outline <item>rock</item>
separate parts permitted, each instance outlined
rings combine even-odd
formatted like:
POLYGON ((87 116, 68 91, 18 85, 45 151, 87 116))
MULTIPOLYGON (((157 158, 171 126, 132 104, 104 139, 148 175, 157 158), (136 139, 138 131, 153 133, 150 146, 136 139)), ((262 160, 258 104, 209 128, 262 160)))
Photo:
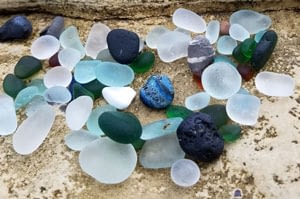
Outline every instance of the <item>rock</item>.
POLYGON ((15 132, 15 131, 17 127, 17 118, 13 98, 5 94, 0 94, 0 135, 2 136, 9 135, 15 132))
POLYGON ((24 16, 14 16, 3 24, 0 28, 0 42, 10 41, 20 39, 26 39, 31 35, 32 31, 32 25, 30 21, 24 16))
POLYGON ((15 98, 20 91, 26 87, 25 83, 20 79, 14 75, 12 74, 8 74, 4 77, 3 82, 3 89, 5 93, 13 98, 15 98))
POLYGON ((95 99, 99 98, 102 94, 102 89, 106 86, 102 84, 96 79, 97 80, 94 80, 86 84, 84 84, 80 85, 89 91, 94 95, 95 99))
POLYGON ((60 35, 63 31, 64 27, 64 17, 58 16, 56 16, 53 20, 51 24, 43 30, 40 34, 40 36, 47 35, 51 35, 57 38, 58 40, 60 36, 60 35))
POLYGON ((237 67, 237 66, 228 56, 222 55, 217 55, 215 56, 214 57, 214 63, 219 62, 225 62, 232 65, 233 67, 237 67))
POLYGON ((113 141, 108 138, 100 138, 90 143, 85 147, 81 151, 79 155, 79 163, 82 170, 89 175, 101 183, 108 184, 115 184, 120 183, 126 180, 132 174, 135 169, 137 161, 137 156, 136 152, 134 148, 131 144, 123 144, 117 143, 113 141))
POLYGON ((236 40, 233 39, 229 36, 226 35, 224 36, 219 37, 217 44, 217 49, 218 53, 225 55, 231 55, 234 49, 237 45, 237 44, 236 40))
POLYGON ((72 48, 78 50, 81 54, 80 58, 83 58, 85 55, 85 49, 82 44, 80 40, 77 28, 74 26, 70 26, 64 30, 61 34, 59 38, 60 43, 63 48, 72 48))
POLYGON ((193 113, 192 111, 183 106, 175 105, 171 105, 166 108, 166 114, 167 118, 171 118, 180 117, 184 119, 192 113, 193 113))
POLYGON ((179 117, 175 117, 175 118, 164 119, 152 122, 143 126, 143 131, 141 137, 142 140, 148 140, 160 137, 174 133, 175 133, 179 125, 182 121, 183 119, 179 117))
POLYGON ((50 88, 49 88, 44 92, 43 96, 46 101, 51 103, 60 104, 67 104, 70 100, 71 102, 72 96, 70 92, 66 87, 58 86, 54 86, 50 88))
POLYGON ((149 78, 142 88, 140 90, 140 100, 147 106, 151 108, 160 109, 165 108, 172 103, 174 96, 174 88, 170 79, 165 75, 153 75, 149 77, 149 78))
POLYGON ((153 66, 155 61, 155 57, 153 53, 151 52, 144 52, 139 55, 138 56, 130 65, 130 66, 136 74, 137 73, 144 73, 150 70, 153 66))
POLYGON ((87 128, 91 134, 99 136, 104 135, 104 133, 99 126, 98 121, 99 117, 105 112, 112 111, 116 111, 118 110, 114 107, 110 105, 106 104, 106 105, 95 107, 97 108, 93 109, 88 119, 86 124, 87 128))
POLYGON ((238 24, 242 26, 251 34, 255 34, 260 31, 265 30, 266 30, 271 26, 272 22, 269 16, 264 15, 252 10, 239 10, 235 12, 230 16, 230 24, 238 24))
POLYGON ((110 112, 105 112, 100 115, 98 122, 100 127, 105 134, 106 135, 113 140, 120 143, 124 144, 128 144, 133 142, 140 138, 140 137, 142 133, 142 127, 138 119, 134 114, 128 112, 108 111, 110 112))
POLYGON ((180 125, 177 130, 177 136, 181 147, 186 154, 192 156, 198 160, 206 162, 210 162, 218 158, 222 154, 224 147, 224 142, 221 136, 219 135, 211 117, 207 114, 198 112, 191 115, 184 120, 180 125))
POLYGON ((229 33, 230 37, 234 39, 235 40, 241 41, 241 42, 245 40, 246 39, 250 38, 250 33, 242 26, 238 24, 231 24, 230 26, 229 33))
POLYGON ((43 106, 42 108, 26 119, 21 123, 16 132, 13 136, 12 141, 13 147, 14 149, 18 154, 25 155, 31 154, 33 152, 42 144, 44 140, 47 136, 54 122, 55 117, 55 113, 52 107, 48 105, 47 106, 43 106))
POLYGON ((254 125, 257 121, 259 113, 260 104, 260 100, 256 96, 240 94, 236 94, 231 97, 228 100, 226 104, 226 111, 230 119, 240 124, 245 125, 254 125))
POLYGON ((81 84, 85 84, 90 82, 96 79, 96 76, 95 71, 99 64, 101 64, 102 63, 98 60, 82 60, 76 64, 74 71, 74 78, 77 82, 81 84))
POLYGON ((101 50, 98 54, 96 58, 98 60, 105 62, 117 62, 111 55, 108 49, 103 49, 105 50, 101 50))
POLYGON ((205 37, 209 40, 210 44, 215 44, 218 39, 220 31, 220 22, 216 20, 213 20, 209 22, 207 26, 207 31, 206 29, 205 37))
POLYGON ((66 146, 72 150, 76 151, 80 151, 89 144, 95 140, 99 138, 98 136, 90 134, 89 132, 83 129, 76 131, 72 131, 67 134, 64 139, 66 146))
POLYGON ((224 105, 218 104, 214 104, 206 107, 199 111, 206 114, 210 116, 214 124, 217 128, 219 128, 224 125, 225 125, 229 122, 229 118, 226 112, 226 107, 224 105))
POLYGON ((221 21, 220 26, 220 35, 229 35, 230 23, 227 21, 221 21))
POLYGON ((241 77, 237 70, 229 64, 224 62, 218 62, 212 64, 205 69, 203 73, 201 78, 204 90, 212 97, 213 97, 217 99, 226 99, 237 93, 241 86, 241 81, 242 83, 241 77))
POLYGON ((222 126, 218 131, 219 133, 223 138, 225 142, 233 142, 240 138, 241 134, 241 127, 239 125, 233 124, 229 124, 222 126))
POLYGON ((247 81, 251 80, 254 75, 254 70, 250 64, 248 63, 244 64, 239 64, 237 67, 237 69, 240 74, 245 81, 247 81))
POLYGON ((58 54, 60 52, 55 53, 53 56, 50 57, 48 61, 49 62, 49 66, 51 67, 60 66, 62 65, 59 63, 58 54))
POLYGON ((27 78, 31 76, 36 73, 42 69, 42 65, 41 61, 35 58, 36 57, 28 56, 24 56, 20 58, 20 59, 16 65, 14 69, 14 74, 18 77, 22 79, 27 78))
POLYGON ((86 55, 92 57, 90 58, 96 59, 97 56, 99 52, 107 48, 107 43, 106 39, 109 32, 110 32, 110 28, 105 25, 105 24, 98 22, 93 25, 88 36, 85 48, 86 50, 86 55))
POLYGON ((170 31, 170 30, 163 26, 156 26, 151 30, 149 31, 146 37, 146 40, 145 40, 148 47, 152 49, 156 49, 158 45, 160 37, 165 33, 170 31))
POLYGON ((37 95, 40 95, 39 90, 36 86, 30 86, 21 90, 17 95, 15 99, 15 106, 16 110, 17 110, 29 103, 32 99, 34 97, 37 95))
POLYGON ((256 43, 260 43, 259 42, 263 36, 263 35, 268 31, 264 30, 262 31, 261 31, 255 34, 255 35, 254 39, 256 43))
POLYGON ((111 105, 115 107, 120 110, 123 110, 127 108, 131 103, 135 97, 136 93, 136 91, 129 87, 105 87, 102 91, 102 95, 106 102, 111 105))
POLYGON ((189 42, 188 51, 188 57, 187 59, 189 68, 191 69, 192 73, 200 77, 203 71, 207 66, 213 62, 213 60, 215 53, 213 48, 209 41, 205 38, 200 36, 197 36, 196 38, 189 42))
POLYGON ((67 126, 71 129, 74 130, 78 130, 82 128, 88 119, 89 116, 92 110, 93 105, 93 101, 91 97, 87 96, 80 96, 69 103, 66 109, 65 115, 66 119, 67 126))
POLYGON ((76 64, 80 61, 81 57, 81 52, 73 48, 63 48, 58 54, 58 61, 60 64, 62 66, 66 68, 71 71, 73 70, 76 64))
POLYGON ((45 101, 45 100, 43 96, 37 95, 38 96, 34 96, 29 103, 26 104, 25 111, 26 116, 29 117, 31 116, 39 110, 43 108, 42 107, 50 105, 45 101))
POLYGON ((111 31, 110 31, 107 36, 107 43, 110 53, 114 59, 118 62, 122 64, 128 64, 132 62, 138 55, 139 51, 139 38, 137 34, 133 32, 123 29, 115 29, 111 31))
POLYGON ((33 42, 31 46, 31 52, 32 56, 38 59, 43 60, 47 59, 54 55, 55 53, 59 51, 60 45, 59 41, 53 36, 49 35, 45 35, 40 37, 34 41, 33 42))
POLYGON ((174 162, 175 162, 180 159, 183 159, 185 155, 184 151, 181 148, 179 144, 177 139, 176 134, 171 134, 161 137, 160 137, 146 141, 141 151, 140 150, 139 160, 140 164, 145 168, 153 169, 166 168, 170 168, 174 162))
POLYGON ((187 159, 180 159, 173 163, 171 169, 171 178, 174 183, 179 186, 184 187, 190 187, 196 184, 199 180, 201 175, 200 170, 198 166, 194 161, 187 159))
POLYGON ((202 17, 191 11, 183 8, 177 8, 173 14, 172 21, 177 27, 185 29, 195 33, 202 33, 206 31, 206 23, 204 19, 202 17))
POLYGON ((188 48, 189 42, 192 38, 190 36, 180 32, 176 31, 170 31, 162 35, 158 41, 157 46, 157 51, 158 55, 163 62, 172 62, 183 57, 186 57, 188 53, 188 48))
POLYGON ((192 111, 196 111, 201 109, 205 107, 209 104, 210 100, 210 96, 205 92, 199 92, 197 93, 192 95, 185 98, 185 107, 190 110, 192 111))
POLYGON ((260 41, 257 45, 252 56, 251 63, 251 64, 256 71, 258 71, 262 68, 263 68, 266 63, 269 59, 276 45, 277 41, 277 35, 274 31, 270 30, 263 35, 263 36, 260 41))
POLYGON ((127 65, 120 64, 118 63, 106 62, 102 62, 96 67, 95 71, 96 77, 99 82, 107 86, 112 86, 119 87, 129 85, 134 79, 134 71, 127 65))
POLYGON ((260 92, 266 95, 271 96, 285 97, 292 96, 294 93, 295 85, 296 85, 295 81, 291 76, 284 74, 277 73, 264 71, 265 72, 262 72, 258 73, 255 79, 255 85, 259 92, 260 92))
POLYGON ((57 67, 52 68, 45 73, 43 81, 44 81, 44 85, 48 88, 50 88, 54 86, 59 86, 68 87, 72 80, 72 75, 70 71, 66 68, 61 66, 57 66, 57 67))
POLYGON ((95 99, 95 97, 92 92, 91 92, 84 87, 80 84, 76 82, 75 82, 69 86, 69 88, 71 91, 72 95, 72 99, 75 99, 81 96, 87 96, 91 97, 94 101, 95 99))
POLYGON ((242 42, 234 49, 232 54, 235 59, 240 63, 247 63, 251 59, 252 55, 255 50, 257 44, 256 43, 253 38, 248 38, 250 39, 247 39, 242 42))

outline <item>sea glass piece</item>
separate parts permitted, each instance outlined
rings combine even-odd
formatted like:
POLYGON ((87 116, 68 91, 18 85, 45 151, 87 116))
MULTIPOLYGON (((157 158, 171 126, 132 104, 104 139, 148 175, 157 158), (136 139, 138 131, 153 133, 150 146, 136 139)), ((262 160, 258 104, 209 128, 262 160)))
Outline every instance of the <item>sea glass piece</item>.
POLYGON ((75 67, 74 72, 74 78, 78 83, 85 84, 90 82, 96 79, 96 77, 95 70, 97 66, 101 63, 99 60, 81 60, 83 61, 78 62, 75 67))
POLYGON ((61 65, 62 66, 72 71, 76 64, 80 61, 81 57, 81 52, 73 48, 64 48, 66 49, 62 49, 58 54, 58 60, 61 65))
POLYGON ((67 134, 64 139, 66 145, 72 150, 76 151, 80 151, 86 146, 90 143, 99 138, 98 136, 90 134, 89 132, 83 129, 76 131, 72 131, 67 134))
POLYGON ((190 110, 192 111, 196 111, 201 109, 205 107, 209 104, 210 100, 210 95, 209 95, 205 92, 201 92, 194 94, 190 96, 186 97, 185 102, 185 107, 190 110))
POLYGON ((173 163, 171 169, 171 178, 174 183, 179 186, 184 187, 189 187, 195 185, 199 180, 201 175, 200 170, 198 166, 194 161, 187 159, 180 159, 173 163))
POLYGON ((23 121, 13 136, 12 142, 14 150, 19 154, 23 155, 27 155, 32 153, 33 152, 42 144, 44 140, 47 136, 53 124, 55 117, 55 113, 53 109, 50 105, 47 105, 42 107, 32 115, 23 121))
POLYGON ((59 86, 55 86, 50 88, 49 88, 45 91, 43 95, 45 100, 48 102, 58 104, 67 104, 72 98, 72 96, 70 92, 66 87, 59 86))
POLYGON ((90 58, 96 59, 97 56, 100 51, 106 49, 107 47, 107 45, 106 38, 110 30, 110 28, 104 24, 100 22, 98 22, 93 25, 88 36, 85 48, 86 52, 86 55, 92 57, 90 58))
POLYGON ((263 72, 258 73, 255 79, 255 85, 258 90, 262 93, 266 95, 271 96, 285 97, 290 96, 294 94, 295 84, 295 80, 290 76, 286 74, 283 74, 272 72, 265 71, 263 72))
POLYGON ((93 105, 93 101, 91 97, 87 96, 80 96, 69 103, 66 109, 65 118, 66 116, 66 122, 68 127, 73 130, 78 130, 82 128, 88 119, 89 116, 92 110, 93 105))
POLYGON ((17 127, 17 118, 13 98, 5 94, 0 94, 0 134, 1 136, 6 135, 8 135, 13 134, 17 127))
POLYGON ((218 62, 212 64, 205 69, 203 73, 201 78, 204 89, 209 95, 217 99, 226 99, 238 92, 241 86, 242 80, 240 75, 236 68, 232 67, 233 66, 229 64, 224 62, 218 62))
POLYGON ((209 41, 212 44, 216 43, 216 42, 218 39, 220 31, 220 22, 216 20, 213 20, 208 23, 206 33, 205 31, 205 36, 209 41))
POLYGON ((102 91, 102 95, 104 99, 105 99, 107 103, 115 107, 120 110, 123 110, 129 107, 129 106, 135 97, 136 95, 136 91, 130 87, 105 87, 102 91))
POLYGON ((146 37, 146 40, 145 40, 148 47, 152 49, 156 49, 158 45, 160 37, 165 33, 170 31, 170 30, 163 26, 156 26, 151 30, 150 31, 146 37))
POLYGON ((47 106, 48 104, 45 100, 43 96, 38 95, 34 97, 33 97, 30 102, 26 105, 25 109, 25 113, 27 117, 29 117, 39 110, 44 106, 47 106))
POLYGON ((243 125, 254 125, 257 121, 259 113, 260 104, 260 100, 256 96, 250 95, 238 94, 234 95, 228 99, 226 106, 226 111, 230 119, 234 121, 243 125))
POLYGON ((219 37, 217 44, 217 50, 220 54, 227 55, 231 55, 234 49, 237 45, 237 41, 233 39, 229 36, 228 35, 224 35, 224 36, 219 37))
POLYGON ((66 68, 61 66, 57 66, 57 67, 52 68, 48 71, 45 73, 43 81, 44 81, 44 85, 48 88, 50 88, 54 86, 59 86, 68 87, 72 80, 72 73, 66 68))
POLYGON ((245 28, 251 34, 255 34, 259 32, 259 31, 266 30, 271 26, 272 22, 270 17, 257 12, 252 10, 241 10, 234 12, 230 17, 230 24, 239 24, 245 28))
POLYGON ((240 138, 241 134, 241 127, 239 125, 233 124, 228 124, 223 126, 219 129, 218 130, 219 134, 222 136, 225 142, 233 142, 240 138))
POLYGON ((255 34, 254 41, 255 39, 256 43, 258 43, 266 32, 266 30, 262 30, 264 31, 259 31, 259 32, 255 34))
POLYGON ((31 52, 32 56, 38 59, 43 60, 50 58, 53 55, 59 50, 60 46, 60 44, 58 40, 53 36, 49 35, 45 35, 40 37, 33 42, 31 46, 31 52))
POLYGON ((108 138, 100 138, 90 143, 85 147, 81 151, 79 155, 79 163, 82 170, 89 175, 101 183, 108 184, 115 184, 120 183, 126 180, 133 172, 136 166, 137 160, 137 156, 136 152, 134 148, 131 144, 121 144, 113 141, 108 138))
POLYGON ((182 8, 177 8, 173 14, 172 20, 174 24, 178 27, 188 30, 195 33, 202 33, 206 31, 206 23, 204 19, 200 16, 192 11, 182 8))
POLYGON ((229 33, 230 37, 234 39, 234 40, 243 41, 246 39, 250 38, 250 33, 242 26, 238 24, 231 24, 229 31, 229 33))
POLYGON ((171 105, 166 108, 166 114, 167 118, 169 118, 180 117, 184 119, 192 113, 193 113, 193 112, 186 108, 187 107, 176 105, 171 105))
POLYGON ((25 88, 19 92, 15 99, 15 106, 16 110, 17 110, 24 106, 31 101, 33 97, 40 94, 38 88, 34 86, 30 86, 25 88))
POLYGON ((178 127, 183 120, 182 118, 178 117, 173 117, 175 118, 164 119, 152 122, 143 126, 143 131, 141 137, 141 139, 146 140, 148 140, 156 138, 170 134, 175 133, 178 127))

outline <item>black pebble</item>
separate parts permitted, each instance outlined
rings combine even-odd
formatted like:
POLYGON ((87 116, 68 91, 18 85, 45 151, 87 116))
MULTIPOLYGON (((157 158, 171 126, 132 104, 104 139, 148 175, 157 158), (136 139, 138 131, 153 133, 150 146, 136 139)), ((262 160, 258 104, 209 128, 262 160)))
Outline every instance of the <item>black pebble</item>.
POLYGON ((252 67, 257 71, 264 67, 264 66, 269 59, 276 45, 277 41, 277 33, 272 30, 268 30, 263 36, 257 45, 252 56, 251 63, 252 67))
POLYGON ((134 59, 138 56, 139 50, 139 38, 137 34, 133 32, 127 30, 121 29, 115 29, 111 31, 110 31, 107 37, 107 42, 109 51, 114 59, 118 62, 122 64, 128 64, 134 61, 134 59))
POLYGON ((24 16, 15 16, 7 21, 1 28, 0 26, 0 42, 9 41, 19 39, 25 39, 29 37, 31 35, 32 31, 32 25, 30 21, 24 16))
POLYGON ((179 126, 177 130, 177 136, 181 147, 186 154, 191 156, 201 161, 210 162, 216 159, 220 156, 223 151, 224 147, 224 141, 220 135, 219 135, 211 117, 207 114, 198 112, 192 114, 185 119, 179 126))

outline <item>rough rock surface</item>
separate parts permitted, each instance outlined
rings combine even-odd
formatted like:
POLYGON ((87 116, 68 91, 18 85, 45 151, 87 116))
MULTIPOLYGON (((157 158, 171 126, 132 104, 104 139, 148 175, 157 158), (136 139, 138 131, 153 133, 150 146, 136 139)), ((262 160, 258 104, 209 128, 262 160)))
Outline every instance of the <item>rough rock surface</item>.
MULTIPOLYGON (((235 188, 241 188, 245 199, 252 198, 271 198, 275 199, 286 198, 300 198, 299 186, 300 180, 299 172, 300 166, 300 125, 299 121, 300 113, 300 52, 299 21, 300 13, 295 11, 264 12, 271 17, 273 21, 272 27, 278 34, 279 41, 271 58, 266 65, 265 70, 288 73, 295 78, 297 87, 294 95, 287 98, 268 97, 258 93, 252 80, 243 85, 262 100, 262 106, 259 121, 254 127, 243 127, 241 139, 232 144, 225 146, 225 152, 219 160, 211 164, 199 164, 202 174, 201 181, 189 189, 180 189, 170 180, 170 169, 148 170, 138 166, 131 177, 122 184, 110 186, 100 184, 82 172, 78 163, 78 153, 71 151, 64 145, 63 140, 68 131, 63 115, 58 115, 49 136, 37 151, 30 156, 24 157, 16 154, 12 148, 12 136, 0 137, 0 198, 77 198, 81 199, 106 198, 170 198, 187 199, 230 198, 235 188)), ((151 74, 160 73, 168 74, 174 84, 175 92, 174 104, 183 104, 185 97, 199 91, 184 58, 172 63, 162 63, 157 59, 153 69, 142 75, 137 76, 132 87, 137 91, 151 74)), ((0 43, 1 52, 0 57, 0 80, 1 86, 5 75, 13 72, 14 66, 21 56, 30 54, 30 46, 33 40, 37 38, 40 31, 51 22, 54 16, 43 14, 29 14, 28 18, 33 22, 33 35, 27 40, 22 42, 0 43)), ((135 32, 144 37, 154 25, 165 24, 170 28, 174 28, 169 17, 150 17, 142 20, 106 20, 100 21, 112 28, 126 28, 135 32)), ((128 110, 134 112, 143 124, 165 118, 164 111, 151 110, 142 104, 140 100, 136 99, 128 110)), ((72 24, 78 27, 81 38, 84 42, 94 21, 66 18, 66 26, 72 24)), ((212 15, 203 15, 206 20, 214 19, 223 20, 228 18, 230 12, 212 15)), ((4 23, 11 15, 0 16, 0 24, 4 23)), ((18 118, 24 121, 25 113, 19 112, 18 118)), ((104 104, 104 100, 98 100, 95 104, 104 104)))

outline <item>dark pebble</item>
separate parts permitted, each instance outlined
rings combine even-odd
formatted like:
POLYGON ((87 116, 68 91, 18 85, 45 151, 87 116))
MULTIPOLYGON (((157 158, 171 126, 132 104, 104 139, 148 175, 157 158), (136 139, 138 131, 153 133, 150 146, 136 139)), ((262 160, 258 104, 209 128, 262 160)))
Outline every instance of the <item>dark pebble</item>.
POLYGON ((201 161, 210 162, 218 158, 222 154, 224 147, 224 141, 220 135, 219 135, 217 130, 211 118, 208 114, 198 112, 194 113, 185 119, 179 126, 177 130, 177 136, 181 147, 186 154, 191 156, 201 161))
POLYGON ((134 61, 137 56, 138 56, 139 50, 139 38, 137 34, 133 32, 127 30, 121 29, 115 29, 111 31, 110 31, 108 35, 107 36, 107 43, 109 51, 113 58, 118 62, 122 64, 128 64, 134 61))
POLYGON ((147 106, 151 108, 160 109, 165 108, 172 103, 174 96, 174 89, 171 80, 165 75, 152 75, 147 81, 145 85, 141 88, 140 93, 140 98, 143 103, 147 106))
POLYGON ((52 25, 47 26, 44 30, 41 31, 40 36, 45 35, 51 35, 57 38, 58 40, 60 35, 63 32, 64 28, 64 18, 60 16, 56 16, 53 20, 51 24, 52 25))
POLYGON ((268 30, 263 36, 257 45, 252 56, 251 63, 252 67, 257 71, 258 71, 263 68, 266 63, 269 59, 276 45, 278 37, 277 36, 276 32, 272 31, 274 30, 268 30))
POLYGON ((20 39, 25 39, 29 37, 31 35, 32 31, 32 25, 30 21, 24 16, 15 16, 7 21, 1 28, 0 26, 0 42, 15 40, 20 39))

